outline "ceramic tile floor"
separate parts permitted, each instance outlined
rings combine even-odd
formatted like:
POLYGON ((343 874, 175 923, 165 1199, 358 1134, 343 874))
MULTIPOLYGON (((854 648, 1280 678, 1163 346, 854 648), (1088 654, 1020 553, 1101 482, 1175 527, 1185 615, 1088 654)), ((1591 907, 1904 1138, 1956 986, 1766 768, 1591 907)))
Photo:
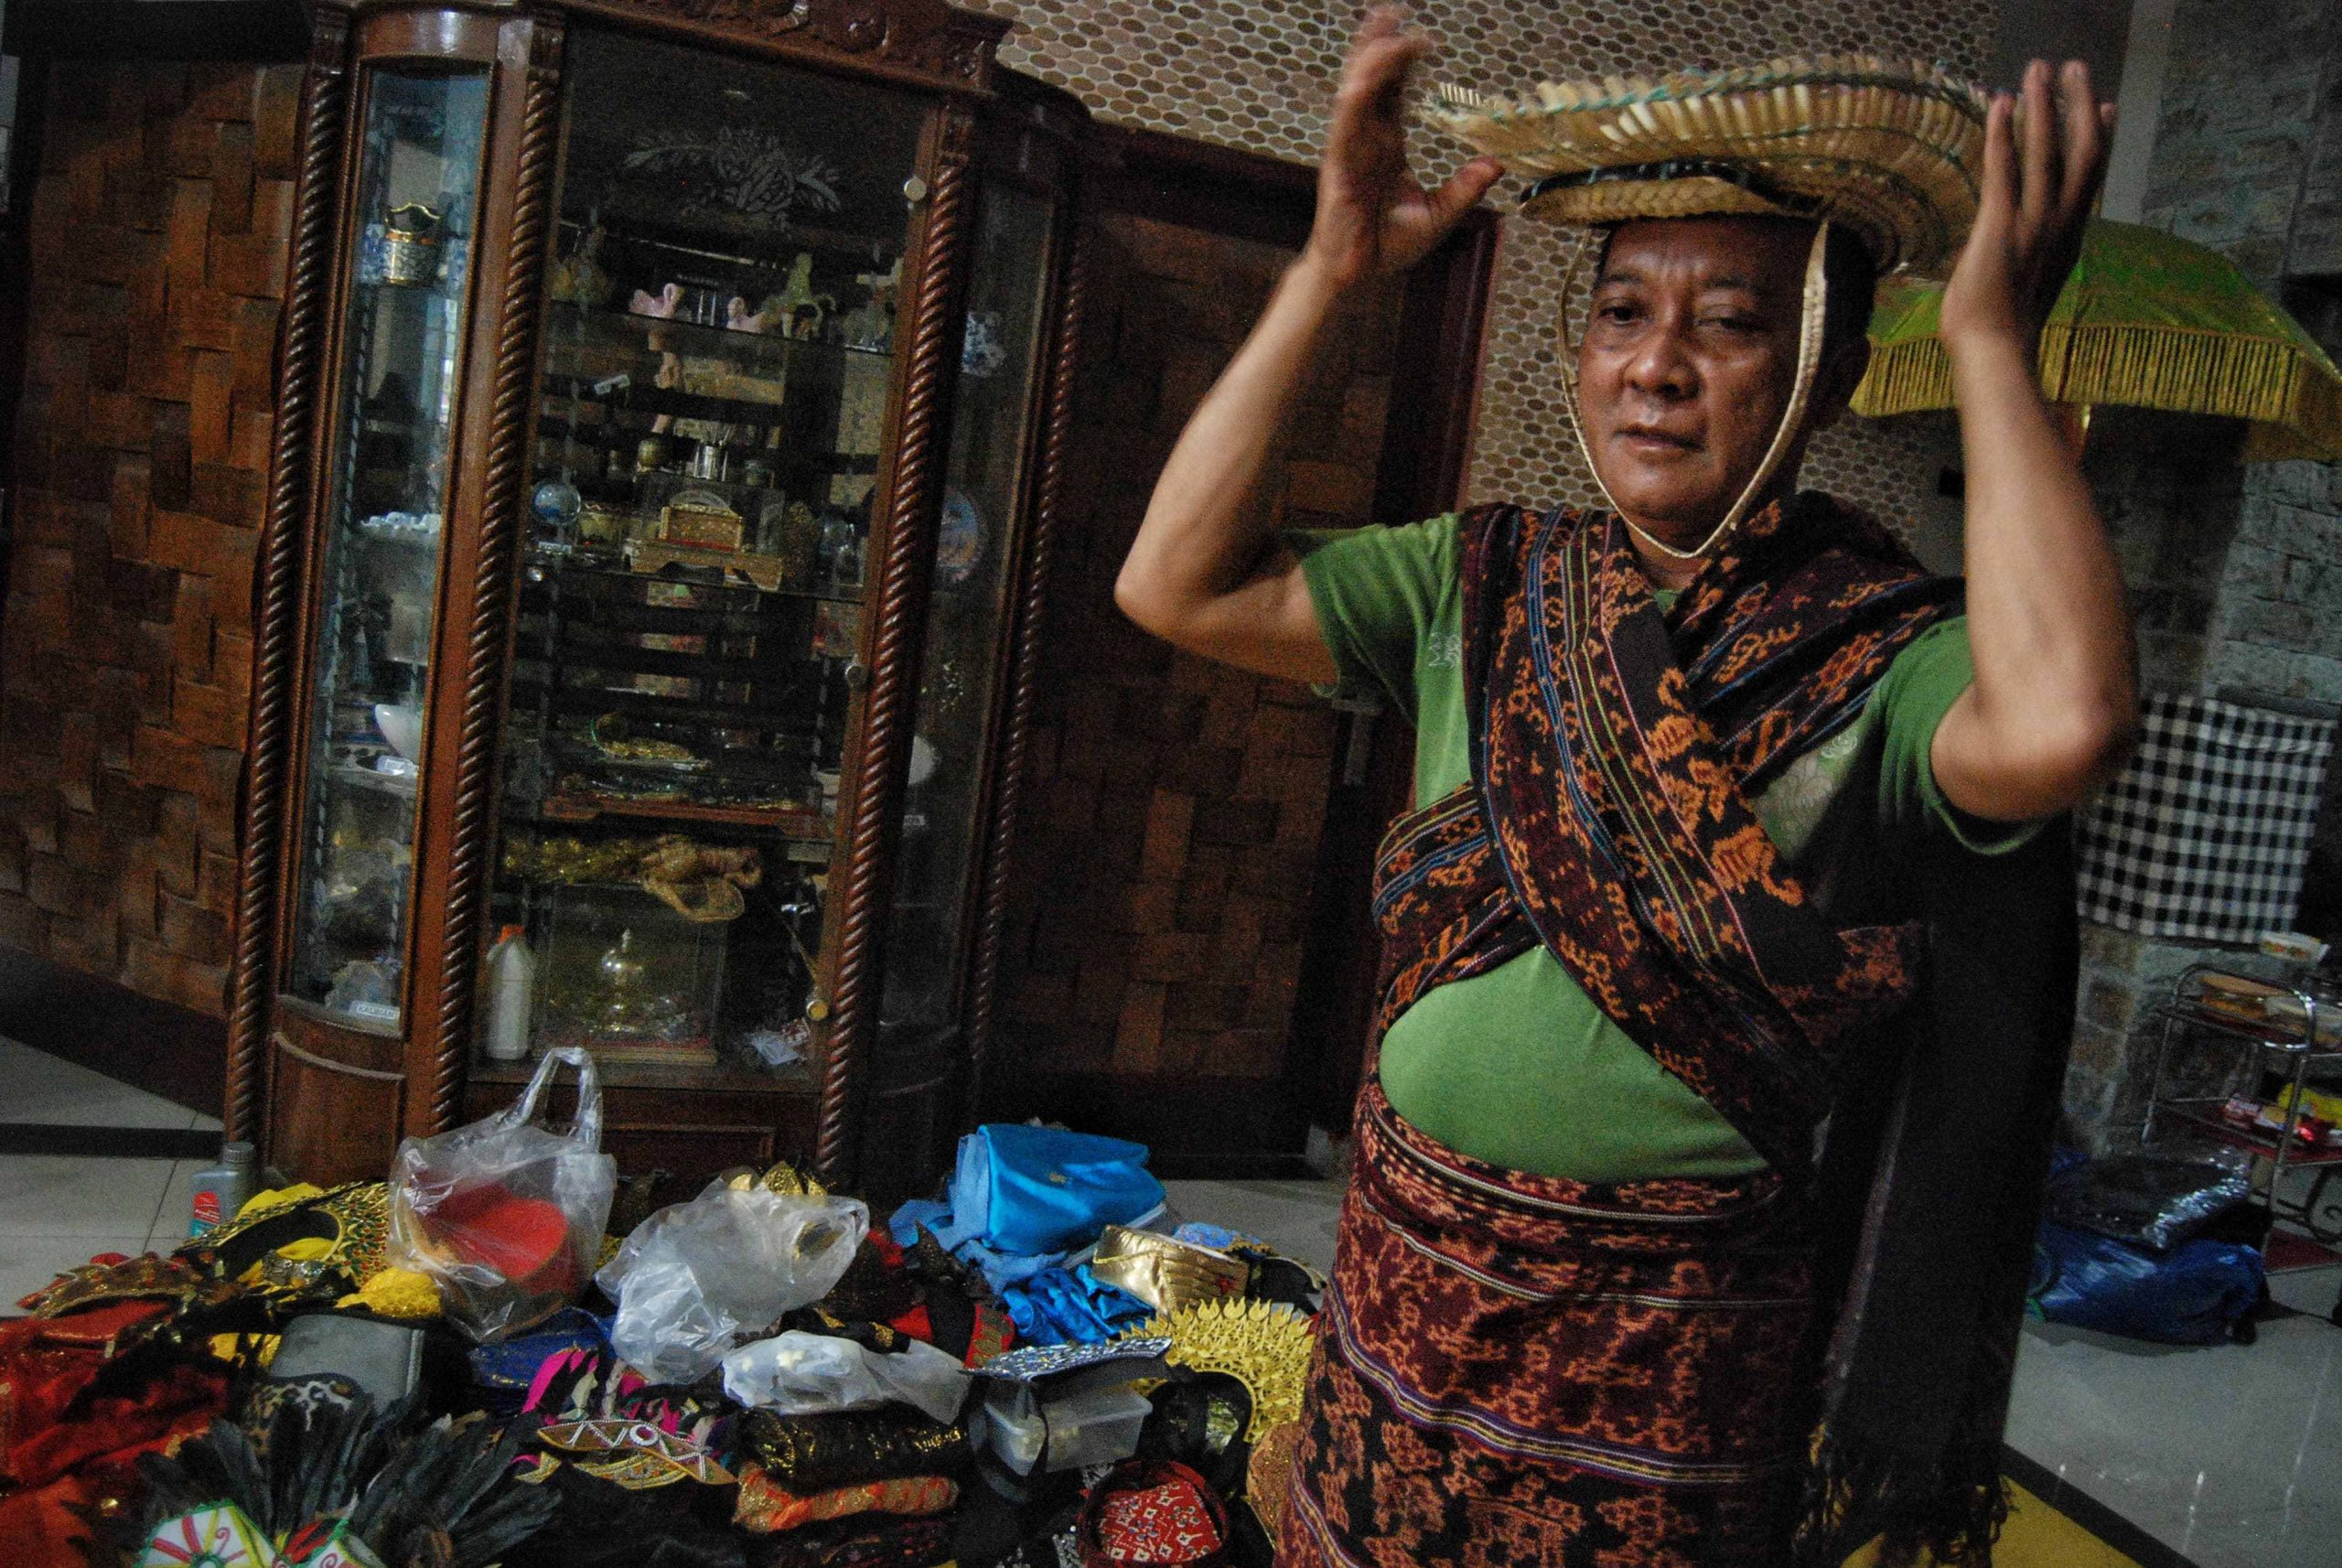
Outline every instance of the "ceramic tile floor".
MULTIPOLYGON (((0 1312, 10 1312, 17 1298, 49 1281, 60 1270, 104 1250, 129 1252, 168 1247, 185 1234, 192 1201, 191 1176, 208 1161, 0 1155, 0 1312)), ((219 1129, 218 1120, 14 1042, 0 1042, 0 1122, 64 1124, 177 1132, 219 1129)))
MULTIPOLYGON (((2342 1285, 2342 1268, 2274 1275, 2272 1293, 2301 1314, 2264 1324, 2256 1345, 2172 1349, 2041 1324, 2027 1325, 2007 1435, 2021 1453, 2203 1568, 2330 1568, 2342 1560, 2342 1332, 2326 1319, 2342 1285)), ((0 1307, 98 1251, 160 1250, 185 1232, 195 1160, 94 1159, 0 1155, 0 1307)), ((0 1040, 0 1121, 177 1130, 217 1128, 212 1119, 14 1043, 0 1040)), ((1176 1214, 1252 1232, 1321 1269, 1330 1267, 1340 1191, 1329 1181, 1176 1181, 1166 1184, 1176 1214)))
POLYGON ((2342 1269, 2322 1268, 2272 1275, 2272 1296, 2301 1315, 2261 1323, 2256 1344, 2169 1348, 2037 1322, 2026 1325, 2007 1434, 2010 1444, 2202 1568, 2332 1568, 2342 1560, 2342 1332, 2329 1321, 2342 1269))

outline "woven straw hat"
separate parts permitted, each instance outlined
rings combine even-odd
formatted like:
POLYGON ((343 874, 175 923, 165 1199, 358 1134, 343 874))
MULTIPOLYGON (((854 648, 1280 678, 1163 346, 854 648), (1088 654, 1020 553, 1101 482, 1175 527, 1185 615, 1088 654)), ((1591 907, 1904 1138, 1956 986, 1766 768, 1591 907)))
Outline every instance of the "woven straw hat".
POLYGON ((1543 84, 1517 102, 1443 84, 1428 120, 1532 183, 1520 206, 1528 215, 1565 224, 1594 225, 1639 219, 1756 213, 1827 220, 1851 229, 1868 247, 1882 271, 1938 272, 1954 257, 1975 215, 1989 98, 1984 90, 1928 65, 1858 56, 1781 59, 1734 70, 1543 84))

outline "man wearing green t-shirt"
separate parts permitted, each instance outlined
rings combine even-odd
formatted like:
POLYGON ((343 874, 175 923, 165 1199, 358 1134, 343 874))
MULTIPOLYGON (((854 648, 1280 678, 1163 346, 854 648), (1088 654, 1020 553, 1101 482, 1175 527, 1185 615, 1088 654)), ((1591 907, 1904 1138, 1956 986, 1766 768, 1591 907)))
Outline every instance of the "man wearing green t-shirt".
POLYGON ((1429 192, 1407 173, 1402 107, 1411 69, 1431 46, 1378 10, 1355 41, 1334 109, 1311 241, 1170 455, 1116 588, 1125 613, 1177 646, 1272 676, 1376 690, 1415 723, 1414 807, 1384 841, 1375 897, 1387 944, 1377 1047, 1281 1546, 1289 1562, 1762 1563, 1789 1552, 1816 1326, 1811 1174, 1841 1083, 1920 992, 1930 932, 1914 913, 1913 875, 2017 854, 2117 760, 2135 699, 2119 571, 2074 461, 2033 380, 2031 353, 2094 199, 2110 118, 2079 64, 2028 70, 2021 104, 1883 61, 1774 62, 1794 88, 1758 93, 1754 73, 1554 90, 1509 111, 1458 93, 1449 127, 1488 153, 1429 192), (1272 537, 1247 505, 1314 339, 1346 291, 1421 257, 1508 167, 1536 177, 1523 210, 1595 228, 1596 266, 1568 395, 1606 511, 1495 507, 1347 534, 1272 537), (1811 433, 1842 412, 1868 360, 1863 329, 1877 270, 1958 251, 1941 313, 1967 454, 1966 586, 1926 575, 1875 525, 1794 483, 1811 433))

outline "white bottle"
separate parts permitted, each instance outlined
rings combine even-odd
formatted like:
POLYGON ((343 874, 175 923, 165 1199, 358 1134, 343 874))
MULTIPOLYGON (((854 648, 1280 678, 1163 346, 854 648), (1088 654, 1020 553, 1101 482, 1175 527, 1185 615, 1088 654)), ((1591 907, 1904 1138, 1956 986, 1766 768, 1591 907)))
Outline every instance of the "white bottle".
POLYGON ((492 1059, 510 1061, 524 1060, 528 1054, 535 963, 521 924, 505 925, 488 959, 488 1004, 484 1053, 492 1059))

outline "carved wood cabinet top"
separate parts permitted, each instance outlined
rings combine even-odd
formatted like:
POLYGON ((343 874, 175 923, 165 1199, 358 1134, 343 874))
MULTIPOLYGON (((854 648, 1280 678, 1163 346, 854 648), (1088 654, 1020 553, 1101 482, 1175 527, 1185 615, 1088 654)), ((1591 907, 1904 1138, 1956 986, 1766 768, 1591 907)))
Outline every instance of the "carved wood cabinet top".
POLYGON ((957 7, 940 0, 447 0, 438 7, 415 0, 313 0, 317 9, 354 14, 439 9, 481 13, 553 11, 689 30, 714 42, 731 41, 848 64, 876 65, 932 79, 940 85, 983 90, 991 85, 998 45, 1013 25, 1007 19, 957 7))

